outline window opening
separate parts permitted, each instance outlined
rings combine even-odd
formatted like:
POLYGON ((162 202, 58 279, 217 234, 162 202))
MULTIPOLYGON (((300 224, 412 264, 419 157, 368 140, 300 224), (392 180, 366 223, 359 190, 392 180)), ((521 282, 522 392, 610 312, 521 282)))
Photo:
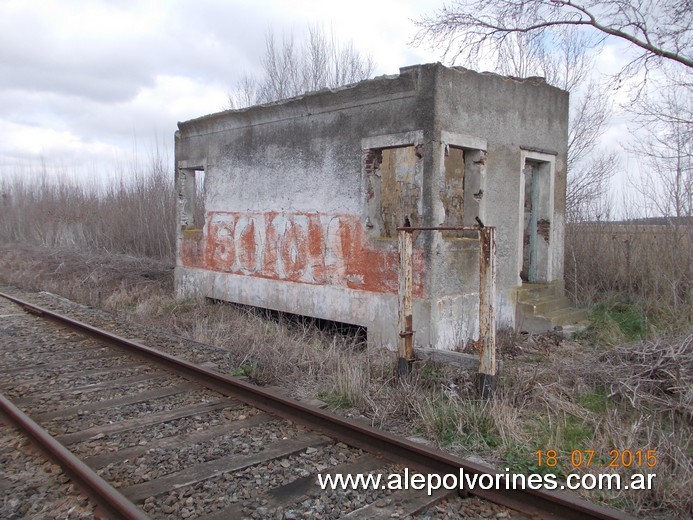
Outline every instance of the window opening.
MULTIPOLYGON (((485 182, 485 151, 448 145, 445 148, 444 168, 445 176, 445 184, 441 195, 441 199, 445 213, 444 226, 475 226, 477 217, 485 221, 483 197, 485 182)), ((457 232, 444 232, 444 237, 459 237, 457 232)))
POLYGON ((182 229, 202 229, 205 221, 205 173, 203 169, 187 169, 179 169, 178 195, 181 206, 180 217, 180 224, 182 229))
POLYGON ((407 217, 413 226, 421 224, 421 198, 423 170, 422 146, 406 146, 371 149, 365 151, 365 169, 367 186, 368 218, 367 224, 372 237, 393 239, 397 237, 397 228, 407 217))
POLYGON ((205 174, 204 170, 194 170, 194 194, 193 227, 200 229, 204 227, 205 219, 205 196, 206 192, 205 187, 205 174))

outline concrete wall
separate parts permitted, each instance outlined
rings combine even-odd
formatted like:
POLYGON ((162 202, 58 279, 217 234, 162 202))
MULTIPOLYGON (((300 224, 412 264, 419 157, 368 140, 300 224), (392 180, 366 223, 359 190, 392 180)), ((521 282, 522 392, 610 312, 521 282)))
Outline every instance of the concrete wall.
MULTIPOLYGON (((177 187, 179 194, 179 249, 175 282, 180 295, 193 294, 365 326, 373 343, 397 344, 397 228, 407 216, 413 225, 468 224, 478 214, 487 225, 497 225, 499 318, 502 324, 514 324, 514 291, 520 283, 522 174, 524 156, 552 161, 551 247, 544 253, 554 263, 546 272, 554 279, 563 276, 558 241, 562 239, 567 131, 567 94, 536 80, 521 81, 434 65, 405 68, 396 76, 378 78, 334 91, 322 91, 279 103, 224 112, 181 123, 176 138, 177 187), (194 222, 194 170, 204 170, 204 222, 194 222)), ((414 330, 416 343, 451 349, 478 336, 478 242, 473 238, 426 232, 416 235, 414 250, 415 284, 414 330)))
POLYGON ((436 67, 436 127, 441 129, 440 147, 456 144, 469 149, 482 149, 486 151, 483 163, 483 195, 478 209, 484 224, 497 227, 497 282, 496 315, 499 326, 515 326, 516 288, 522 284, 520 277, 523 250, 522 221, 525 185, 523 171, 527 157, 546 162, 550 168, 551 186, 545 195, 551 207, 549 239, 545 243, 550 245, 550 268, 539 281, 555 281, 563 283, 563 252, 569 100, 568 93, 548 85, 540 77, 520 80, 487 73, 479 73, 459 68, 436 67))

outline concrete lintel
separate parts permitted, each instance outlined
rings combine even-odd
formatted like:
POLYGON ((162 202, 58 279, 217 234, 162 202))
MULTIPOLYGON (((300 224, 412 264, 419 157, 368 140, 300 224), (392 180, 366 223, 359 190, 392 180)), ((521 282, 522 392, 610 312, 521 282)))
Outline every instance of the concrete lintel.
POLYGON ((470 149, 487 151, 488 146, 487 140, 482 138, 466 134, 462 134, 443 130, 441 133, 441 142, 446 145, 450 145, 470 149))
POLYGON ((547 161, 548 159, 541 157, 544 156, 557 156, 558 152, 551 150, 544 149, 535 147, 525 146, 520 146, 520 149, 524 152, 528 152, 527 156, 538 159, 547 161), (534 157, 535 154, 538 157, 534 157))
POLYGON ((423 143, 423 130, 415 130, 417 131, 412 131, 400 133, 366 137, 361 140, 361 146, 364 150, 369 149, 411 145, 417 145, 423 143))
POLYGON ((182 159, 177 161, 177 169, 196 170, 206 170, 205 165, 199 162, 193 162, 186 159, 182 159))

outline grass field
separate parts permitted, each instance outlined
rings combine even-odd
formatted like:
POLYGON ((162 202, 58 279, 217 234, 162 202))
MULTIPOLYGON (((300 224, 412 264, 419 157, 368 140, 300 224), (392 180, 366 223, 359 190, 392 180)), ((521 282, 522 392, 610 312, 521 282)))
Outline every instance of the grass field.
POLYGON ((318 397, 343 414, 366 417, 376 426, 408 435, 414 434, 462 456, 476 456, 503 469, 526 472, 597 472, 593 467, 572 468, 571 457, 594 451, 597 462, 609 464, 611 450, 656 450, 657 463, 652 468, 621 464, 609 469, 625 476, 638 472, 656 472, 655 487, 648 491, 591 492, 587 496, 650 518, 689 518, 693 513, 693 449, 691 445, 693 413, 693 343, 691 301, 690 228, 664 234, 642 233, 623 236, 606 227, 570 227, 566 245, 566 285, 579 303, 591 309, 591 328, 570 342, 555 334, 525 335, 499 330, 499 349, 505 364, 497 394, 492 401, 478 401, 472 374, 434 363, 418 363, 409 382, 394 378, 394 357, 390 351, 364 347, 361 336, 344 334, 234 306, 175 299, 173 291, 173 264, 175 199, 168 175, 154 168, 154 173, 96 192, 67 182, 56 184, 0 180, 0 283, 30 290, 49 291, 152 327, 160 328, 228 349, 235 366, 233 375, 242 375, 259 384, 280 385, 297 397, 318 397), (546 467, 546 450, 557 450, 557 467, 546 467))

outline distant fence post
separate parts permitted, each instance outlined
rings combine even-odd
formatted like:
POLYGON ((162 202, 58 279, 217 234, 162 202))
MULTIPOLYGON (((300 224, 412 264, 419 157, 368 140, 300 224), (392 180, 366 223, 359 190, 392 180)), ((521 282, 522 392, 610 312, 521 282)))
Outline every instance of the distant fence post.
MULTIPOLYGON (((411 230, 399 228, 399 252, 400 260, 398 281, 399 285, 399 311, 398 315, 399 327, 398 354, 398 377, 406 376, 410 370, 410 362, 414 360, 413 337, 413 262, 412 258, 413 250, 413 238, 411 230)), ((409 222, 405 220, 405 228, 409 226, 409 222)))
POLYGON ((486 399, 490 398, 494 393, 496 384, 496 341, 495 312, 494 303, 496 287, 495 256, 496 252, 495 227, 483 227, 479 228, 480 240, 480 245, 479 332, 482 347, 477 384, 478 392, 481 398, 486 399))

